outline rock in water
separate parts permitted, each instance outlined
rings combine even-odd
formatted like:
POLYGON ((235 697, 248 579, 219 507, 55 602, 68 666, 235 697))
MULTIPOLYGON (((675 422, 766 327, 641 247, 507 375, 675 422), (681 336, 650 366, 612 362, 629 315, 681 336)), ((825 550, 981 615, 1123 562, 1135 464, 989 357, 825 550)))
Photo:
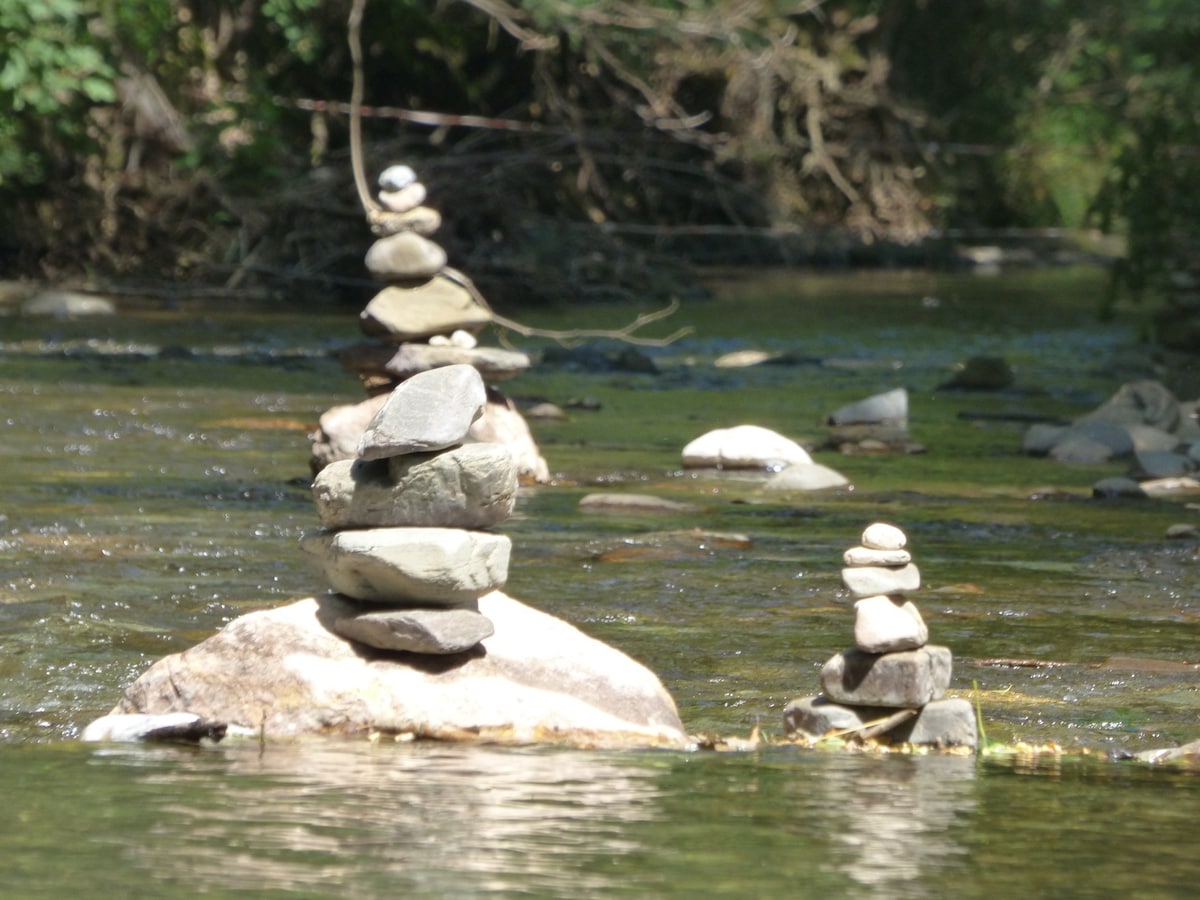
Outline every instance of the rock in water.
POLYGON ((493 634, 494 627, 490 620, 474 610, 463 608, 441 609, 411 608, 373 611, 335 619, 333 628, 340 635, 378 649, 402 651, 420 654, 447 655, 465 652, 493 634))
POLYGON ((158 661, 127 689, 114 713, 164 713, 181 711, 262 731, 268 739, 320 734, 406 733, 433 739, 519 743, 557 742, 582 747, 684 747, 689 744, 671 697, 654 674, 616 649, 587 636, 569 624, 495 591, 479 600, 479 611, 494 623, 496 633, 481 644, 482 651, 438 658, 381 652, 367 655, 332 631, 333 622, 362 610, 333 594, 239 617, 203 643, 158 661))
POLYGON ((506 583, 512 541, 504 535, 450 528, 410 527, 400 528, 356 529, 311 535, 302 540, 301 547, 315 558, 327 582, 335 591, 364 602, 397 605, 415 604, 447 606, 470 602, 506 583))
POLYGON ((395 388, 383 407, 367 427, 360 441, 357 453, 359 459, 374 460, 412 453, 437 451, 462 443, 474 421, 481 416, 487 401, 487 392, 480 374, 470 365, 453 365, 416 374, 395 388))

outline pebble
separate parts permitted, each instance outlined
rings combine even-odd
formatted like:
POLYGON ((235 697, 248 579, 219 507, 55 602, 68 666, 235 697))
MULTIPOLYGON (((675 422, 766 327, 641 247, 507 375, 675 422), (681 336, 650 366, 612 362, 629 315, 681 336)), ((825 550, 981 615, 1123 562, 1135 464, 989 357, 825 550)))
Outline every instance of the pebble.
POLYGON ((863 532, 861 539, 861 544, 864 548, 876 550, 899 550, 906 546, 907 538, 904 532, 896 526, 880 522, 869 525, 863 532))
POLYGON ((381 189, 387 191, 399 191, 418 180, 415 172, 409 165, 395 164, 383 169, 378 178, 378 184, 381 189))

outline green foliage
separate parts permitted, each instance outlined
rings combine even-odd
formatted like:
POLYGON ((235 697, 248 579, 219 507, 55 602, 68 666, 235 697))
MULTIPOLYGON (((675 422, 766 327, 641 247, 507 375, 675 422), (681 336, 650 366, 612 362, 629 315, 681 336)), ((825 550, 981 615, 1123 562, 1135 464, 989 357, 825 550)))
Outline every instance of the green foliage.
POLYGON ((48 146, 62 145, 70 152, 77 152, 87 141, 81 117, 88 104, 115 100, 114 69, 94 41, 86 25, 96 10, 85 0, 0 0, 0 107, 12 111, 0 123, 0 185, 10 180, 27 184, 38 183, 44 176, 48 146))

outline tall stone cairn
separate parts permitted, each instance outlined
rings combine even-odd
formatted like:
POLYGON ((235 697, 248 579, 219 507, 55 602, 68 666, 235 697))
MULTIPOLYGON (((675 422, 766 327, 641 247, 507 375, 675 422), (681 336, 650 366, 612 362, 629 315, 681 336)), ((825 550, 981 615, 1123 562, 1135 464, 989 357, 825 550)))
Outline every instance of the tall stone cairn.
POLYGON ((549 480, 548 469, 522 416, 508 399, 492 385, 525 371, 531 364, 529 356, 516 351, 478 346, 476 334, 493 319, 491 311, 469 279, 447 266, 447 253, 429 237, 441 226, 441 213, 424 204, 428 191, 409 166, 393 164, 380 174, 378 200, 384 211, 373 216, 373 230, 379 236, 366 253, 365 266, 384 286, 360 313, 361 329, 371 339, 345 348, 340 354, 341 365, 358 376, 369 396, 361 403, 333 407, 322 415, 312 445, 311 468, 315 474, 334 461, 354 458, 361 436, 395 388, 418 374, 455 364, 475 367, 488 386, 484 411, 469 427, 466 440, 502 444, 512 454, 519 478, 542 483, 549 480))
POLYGON ((784 710, 785 732, 814 741, 831 734, 874 739, 882 743, 976 748, 978 728, 973 707, 964 699, 944 699, 952 673, 952 654, 948 648, 929 643, 929 630, 916 606, 906 596, 920 588, 920 573, 907 547, 907 537, 901 529, 887 523, 874 523, 864 530, 860 544, 845 551, 842 584, 855 598, 854 646, 831 657, 821 670, 821 694, 791 701, 784 710))

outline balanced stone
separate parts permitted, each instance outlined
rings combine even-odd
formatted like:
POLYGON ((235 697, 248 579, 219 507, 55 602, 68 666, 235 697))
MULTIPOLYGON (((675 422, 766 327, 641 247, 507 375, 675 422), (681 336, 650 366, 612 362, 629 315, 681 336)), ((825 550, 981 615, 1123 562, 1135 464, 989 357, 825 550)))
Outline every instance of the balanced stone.
MULTIPOLYGON (((435 335, 428 343, 404 343, 399 345, 362 343, 353 345, 340 352, 339 357, 345 369, 361 374, 381 374, 400 380, 407 379, 418 373, 450 365, 470 365, 490 382, 507 380, 529 369, 531 365, 530 357, 522 352, 493 347, 469 348, 447 343, 434 343, 435 335)), ((460 330, 457 334, 468 334, 460 330)))
POLYGON ((974 709, 970 701, 960 698, 951 698, 932 701, 924 706, 915 718, 898 726, 891 734, 893 741, 941 747, 960 746, 974 748, 978 745, 978 727, 974 709))
POLYGON ((417 174, 409 165, 395 164, 384 169, 378 177, 378 185, 382 190, 391 191, 398 191, 417 181, 417 174))
POLYGON ((848 549, 844 554, 844 564, 849 567, 874 566, 902 566, 911 562, 911 554, 905 549, 887 550, 879 550, 860 546, 848 549))
POLYGON ((889 423, 906 422, 908 414, 908 391, 902 387, 841 407, 828 418, 831 425, 889 423))
POLYGON ((341 460, 324 467, 313 482, 313 494, 321 527, 328 529, 406 526, 438 526, 458 528, 486 528, 504 521, 512 513, 517 486, 516 468, 511 452, 504 446, 482 443, 465 445, 434 454, 415 454, 382 461, 341 460))
POLYGON ((904 532, 895 526, 886 523, 879 522, 869 525, 864 531, 861 538, 861 543, 864 548, 876 550, 900 550, 906 546, 907 538, 904 532))
POLYGON ((437 655, 448 655, 467 651, 494 633, 494 626, 487 617, 474 610, 460 608, 452 609, 411 609, 374 611, 354 616, 340 617, 334 620, 333 630, 341 636, 378 649, 437 655))
POLYGON ((392 212, 401 213, 408 212, 424 203, 428 192, 422 182, 413 182, 398 190, 380 190, 378 197, 381 205, 392 212))
POLYGON ((337 592, 364 602, 401 605, 415 604, 447 606, 467 603, 506 584, 512 542, 507 536, 480 531, 434 527, 396 527, 326 532, 305 537, 300 546, 313 556, 330 586, 337 592))
POLYGON ((442 221, 441 214, 435 209, 424 206, 419 206, 404 213, 386 212, 377 212, 372 218, 372 232, 382 237, 407 231, 426 236, 434 234, 440 227, 442 221))
POLYGON ((892 714, 896 710, 884 707, 846 706, 836 703, 821 695, 791 700, 784 708, 784 729, 788 735, 799 733, 811 740, 819 739, 833 732, 850 732, 860 730, 867 724, 892 714))
POLYGON ((854 632, 856 648, 865 652, 874 654, 917 649, 925 645, 929 637, 928 629, 915 605, 910 601, 885 595, 878 595, 859 600, 855 604, 856 617, 854 632))
POLYGON ((898 707, 920 707, 943 696, 948 687, 952 668, 952 657, 949 649, 943 646, 927 645, 919 649, 876 655, 853 648, 836 654, 823 666, 821 673, 821 687, 826 696, 838 703, 898 707))
POLYGON ((373 460, 408 454, 440 450, 462 443, 474 421, 481 416, 487 401, 486 389, 478 370, 468 365, 453 365, 416 374, 395 388, 383 407, 367 427, 359 443, 357 455, 360 459, 373 460))
POLYGON ((914 563, 898 567, 874 566, 863 566, 847 567, 842 569, 842 581, 844 586, 859 598, 880 594, 904 593, 917 590, 920 586, 920 571, 914 563))
POLYGON ((365 258, 365 266, 376 277, 388 279, 420 279, 429 278, 438 273, 447 263, 446 253, 439 245, 411 231, 402 231, 379 239, 369 248, 365 258))
POLYGON ((416 287, 408 288, 393 286, 386 287, 370 301, 359 317, 364 333, 382 336, 395 343, 424 340, 434 335, 449 333, 457 329, 476 330, 491 322, 491 312, 479 304, 466 288, 446 276, 440 275, 416 287))

